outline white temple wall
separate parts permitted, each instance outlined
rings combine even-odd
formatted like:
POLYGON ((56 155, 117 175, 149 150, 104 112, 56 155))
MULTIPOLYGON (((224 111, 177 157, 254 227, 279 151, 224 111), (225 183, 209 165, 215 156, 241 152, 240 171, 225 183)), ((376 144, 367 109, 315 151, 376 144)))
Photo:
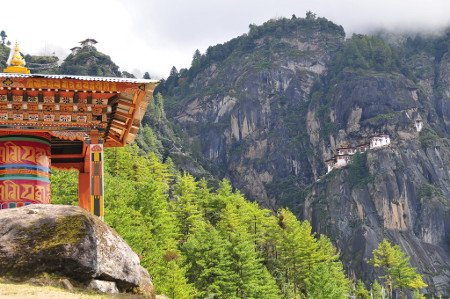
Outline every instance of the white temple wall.
POLYGON ((422 130, 423 126, 423 122, 421 121, 416 121, 415 123, 416 131, 419 132, 422 130))

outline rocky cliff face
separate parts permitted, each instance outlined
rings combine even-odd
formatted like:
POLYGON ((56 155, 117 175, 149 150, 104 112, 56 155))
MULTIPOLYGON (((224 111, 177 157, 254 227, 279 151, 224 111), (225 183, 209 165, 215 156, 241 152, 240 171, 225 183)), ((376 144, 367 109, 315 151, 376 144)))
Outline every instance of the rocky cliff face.
POLYGON ((309 151, 304 142, 308 137, 305 125, 305 120, 311 89, 314 83, 324 71, 332 56, 344 39, 343 29, 327 21, 311 22, 285 29, 288 32, 276 37, 269 34, 259 34, 251 39, 252 50, 234 51, 222 62, 209 64, 189 85, 189 92, 185 97, 180 96, 178 109, 169 110, 169 118, 173 117, 177 125, 187 133, 189 148, 194 148, 205 166, 217 176, 230 176, 235 186, 267 206, 275 207, 278 202, 297 195, 296 185, 306 186, 312 183, 316 174, 314 152, 309 151))
POLYGON ((335 62, 346 54, 354 64, 365 55, 345 44, 342 28, 316 20, 306 20, 300 25, 294 20, 288 25, 278 20, 279 31, 271 32, 266 23, 252 39, 252 29, 247 37, 254 47, 247 51, 235 48, 226 58, 206 64, 201 71, 193 74, 192 68, 184 78, 182 72, 175 88, 161 89, 168 104, 168 114, 186 140, 186 146, 204 167, 217 176, 230 178, 234 185, 265 206, 273 208, 287 205, 295 210, 300 217, 311 220, 316 230, 331 237, 339 247, 350 273, 368 279, 373 276, 373 268, 367 263, 372 251, 384 237, 388 237, 408 252, 414 265, 425 275, 431 292, 449 294, 450 276, 450 174, 448 164, 450 157, 449 135, 450 123, 450 95, 448 37, 443 37, 439 42, 448 45, 433 50, 405 44, 398 52, 402 57, 388 67, 389 53, 395 50, 382 45, 372 54, 374 65, 364 62, 358 67, 337 67, 335 62), (326 175, 325 161, 333 156, 339 146, 354 146, 380 133, 390 135, 391 145, 355 156, 348 167, 337 169, 326 175), (416 128, 416 121, 421 121, 424 128, 420 133, 416 128))
MULTIPOLYGON (((302 216, 312 220, 317 230, 333 236, 342 251, 350 272, 369 277, 373 271, 367 262, 372 251, 383 238, 387 236, 401 246, 410 256, 413 264, 427 277, 431 292, 448 294, 450 278, 450 216, 449 169, 448 165, 450 150, 448 138, 448 99, 449 83, 447 75, 449 69, 447 52, 439 61, 430 56, 425 59, 430 74, 422 73, 415 83, 400 74, 346 72, 341 74, 333 88, 331 100, 325 110, 325 122, 333 126, 332 132, 323 132, 323 122, 317 117, 319 105, 311 105, 308 112, 311 120, 308 124, 311 144, 321 150, 323 158, 331 155, 331 150, 345 143, 355 144, 376 133, 388 133, 393 143, 387 147, 370 150, 347 168, 333 171, 313 184, 311 191, 302 205, 302 216), (418 133, 415 125, 417 120, 423 120, 424 129, 418 133)), ((417 61, 414 67, 423 66, 423 61, 417 61)))

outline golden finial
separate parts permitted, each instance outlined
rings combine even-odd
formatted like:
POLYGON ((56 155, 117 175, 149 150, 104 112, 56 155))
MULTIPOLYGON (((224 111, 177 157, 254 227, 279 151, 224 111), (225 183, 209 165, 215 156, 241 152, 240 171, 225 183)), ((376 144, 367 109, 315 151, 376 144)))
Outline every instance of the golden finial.
POLYGON ((25 60, 20 53, 20 49, 18 44, 16 41, 14 48, 15 49, 11 49, 10 59, 8 65, 3 71, 6 73, 19 73, 28 74, 31 72, 25 67, 26 63, 25 60))

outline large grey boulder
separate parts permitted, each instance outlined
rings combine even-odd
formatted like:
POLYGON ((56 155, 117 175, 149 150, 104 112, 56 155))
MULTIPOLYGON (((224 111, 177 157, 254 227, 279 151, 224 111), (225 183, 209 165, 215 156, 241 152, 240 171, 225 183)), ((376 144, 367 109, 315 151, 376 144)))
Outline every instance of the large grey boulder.
POLYGON ((80 208, 72 206, 50 205, 30 205, 30 206, 14 209, 0 210, 0 275, 11 277, 30 277, 43 272, 61 275, 87 285, 93 279, 97 280, 114 282, 120 292, 136 291, 154 298, 153 286, 149 274, 140 264, 139 258, 119 235, 102 221, 80 208))

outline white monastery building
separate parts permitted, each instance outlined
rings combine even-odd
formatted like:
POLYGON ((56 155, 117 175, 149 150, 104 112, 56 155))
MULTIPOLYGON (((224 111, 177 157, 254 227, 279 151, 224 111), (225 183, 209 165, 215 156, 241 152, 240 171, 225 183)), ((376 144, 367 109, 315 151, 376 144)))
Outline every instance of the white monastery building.
POLYGON ((419 132, 421 131, 423 127, 423 123, 421 119, 417 119, 415 122, 416 131, 419 132))
POLYGON ((357 153, 363 153, 370 149, 373 149, 387 146, 391 143, 390 136, 385 134, 376 135, 371 137, 368 142, 360 144, 355 147, 348 147, 348 146, 337 148, 337 154, 330 159, 326 160, 327 168, 327 173, 336 168, 341 168, 348 165, 350 161, 352 156, 357 153))
POLYGON ((389 145, 390 143, 390 139, 389 135, 379 135, 370 138, 370 149, 372 149, 389 145))

